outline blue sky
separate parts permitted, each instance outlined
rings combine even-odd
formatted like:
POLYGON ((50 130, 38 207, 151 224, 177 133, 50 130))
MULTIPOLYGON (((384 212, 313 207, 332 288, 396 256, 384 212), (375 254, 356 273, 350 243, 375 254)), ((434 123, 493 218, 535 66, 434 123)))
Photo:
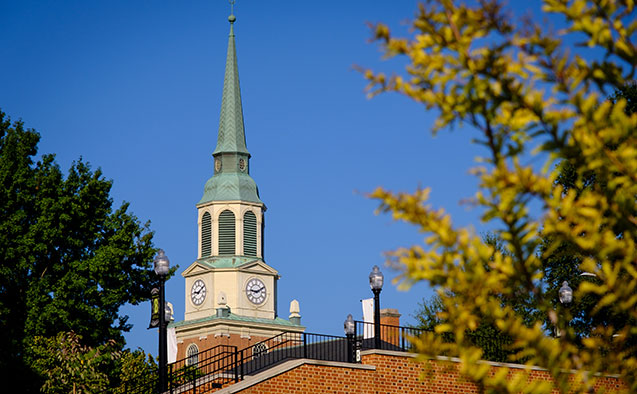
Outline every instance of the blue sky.
MULTIPOLYGON (((423 241, 415 227, 393 222, 388 215, 374 215, 377 203, 364 196, 379 185, 395 191, 412 191, 419 186, 432 188, 432 204, 448 209, 457 225, 472 225, 482 232, 475 210, 459 202, 474 193, 476 180, 467 173, 482 148, 471 144, 472 131, 461 128, 432 137, 430 131, 435 114, 395 93, 367 99, 364 79, 353 65, 385 71, 400 71, 404 64, 400 59, 382 60, 377 44, 368 42, 371 35, 366 22, 386 22, 394 31, 407 33, 406 20, 415 14, 416 0, 295 2, 237 0, 235 29, 248 149, 252 154, 251 171, 266 205, 266 262, 280 272, 278 314, 287 319, 290 300, 299 299, 303 323, 310 332, 342 335, 342 323, 349 312, 361 319, 360 299, 372 297, 367 277, 373 265, 384 265, 383 252, 423 241)), ((182 271, 196 259, 196 204, 202 196, 204 183, 212 175, 227 43, 229 6, 226 0, 190 1, 4 1, 0 1, 0 45, 3 55, 0 77, 0 108, 14 120, 20 119, 41 133, 40 153, 55 153, 63 170, 81 156, 115 182, 111 193, 118 206, 125 199, 142 222, 150 219, 155 243, 182 271)), ((135 328, 126 336, 128 346, 157 354, 157 332, 147 330, 150 306, 146 303, 124 308, 135 328)), ((381 295, 382 307, 397 308, 407 324, 422 298, 432 293, 425 284, 416 285, 409 292, 399 291, 388 281, 381 295)), ((184 280, 179 274, 167 283, 167 297, 175 306, 178 320, 184 318, 184 280)), ((383 266, 387 280, 398 274, 383 266)))

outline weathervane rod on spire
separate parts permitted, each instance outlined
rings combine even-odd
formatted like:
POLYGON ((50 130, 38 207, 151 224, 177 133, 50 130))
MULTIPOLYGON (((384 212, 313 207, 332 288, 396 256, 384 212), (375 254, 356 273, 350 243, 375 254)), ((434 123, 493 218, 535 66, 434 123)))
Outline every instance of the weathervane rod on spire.
POLYGON ((236 16, 235 18, 233 11, 235 2, 235 0, 228 0, 231 6, 231 13, 229 17, 228 18, 229 23, 230 21, 231 27, 231 35, 233 35, 232 25, 233 25, 236 20, 236 16))

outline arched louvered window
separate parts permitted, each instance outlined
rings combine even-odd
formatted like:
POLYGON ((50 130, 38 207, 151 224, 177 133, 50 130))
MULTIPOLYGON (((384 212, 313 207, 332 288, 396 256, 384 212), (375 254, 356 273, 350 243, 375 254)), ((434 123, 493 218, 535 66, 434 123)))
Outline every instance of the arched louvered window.
POLYGON ((212 223, 211 216, 209 212, 205 212, 202 217, 201 230, 201 257, 208 257, 211 255, 212 247, 212 223))
POLYGON ((233 212, 229 210, 224 210, 219 216, 219 245, 219 255, 235 255, 235 216, 233 212))
POLYGON ((199 350, 196 344, 195 345, 194 343, 189 345, 186 351, 186 365, 191 366, 196 366, 198 363, 198 356, 199 350))
POLYGON ((251 211, 247 211, 244 215, 243 223, 244 239, 244 256, 257 256, 257 222, 256 215, 251 211))

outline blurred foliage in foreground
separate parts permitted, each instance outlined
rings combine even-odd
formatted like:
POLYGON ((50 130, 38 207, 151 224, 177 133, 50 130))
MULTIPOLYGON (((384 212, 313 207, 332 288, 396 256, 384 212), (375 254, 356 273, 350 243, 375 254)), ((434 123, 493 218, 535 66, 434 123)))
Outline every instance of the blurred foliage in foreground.
POLYGON ((381 211, 391 212, 394 218, 415 224, 426 235, 425 244, 393 251, 390 259, 402 270, 401 287, 424 280, 437 289, 443 309, 434 333, 423 335, 416 344, 423 356, 446 354, 461 358, 461 373, 489 392, 551 392, 550 383, 506 379, 506 373, 489 374, 487 365, 477 363, 484 353, 466 337, 480 326, 493 326, 512 339, 509 360, 547 368, 561 391, 584 392, 592 389, 598 374, 618 374, 632 392, 637 391, 637 328, 633 323, 637 317, 637 143, 636 139, 637 115, 628 110, 626 97, 606 98, 631 84, 637 63, 635 40, 637 22, 633 1, 545 0, 542 11, 562 28, 556 31, 531 18, 517 20, 500 2, 484 0, 461 6, 450 0, 423 3, 412 23, 413 31, 408 38, 394 37, 383 23, 373 27, 386 55, 404 57, 408 63, 405 73, 391 75, 365 70, 372 95, 390 91, 399 92, 438 112, 434 133, 461 123, 476 129, 486 153, 472 171, 480 180, 474 200, 485 222, 493 229, 503 248, 487 243, 471 228, 456 228, 445 211, 428 205, 429 188, 406 194, 377 189, 371 196, 381 201, 381 211), (591 326, 588 334, 578 335, 569 309, 556 302, 555 288, 546 287, 545 261, 565 250, 577 273, 587 272, 593 280, 580 280, 574 284, 574 303, 595 300, 582 317, 591 326), (531 299, 542 317, 533 318, 516 310, 516 304, 508 300, 531 299), (570 186, 558 180, 564 166, 568 167, 570 186), (453 341, 446 341, 441 333, 450 333, 453 341), (557 329, 562 335, 556 339, 552 333, 557 329), (538 170, 538 159, 546 163, 538 170), (602 315, 626 319, 598 318, 602 315))

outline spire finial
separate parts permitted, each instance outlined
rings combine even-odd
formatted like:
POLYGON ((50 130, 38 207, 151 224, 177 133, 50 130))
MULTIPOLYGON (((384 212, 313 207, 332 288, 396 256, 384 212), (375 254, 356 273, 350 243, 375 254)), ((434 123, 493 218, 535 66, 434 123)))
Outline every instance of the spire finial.
POLYGON ((236 0, 228 0, 228 1, 231 6, 231 13, 229 17, 228 18, 229 22, 232 24, 236 21, 236 17, 234 15, 233 8, 234 10, 234 5, 236 0))

